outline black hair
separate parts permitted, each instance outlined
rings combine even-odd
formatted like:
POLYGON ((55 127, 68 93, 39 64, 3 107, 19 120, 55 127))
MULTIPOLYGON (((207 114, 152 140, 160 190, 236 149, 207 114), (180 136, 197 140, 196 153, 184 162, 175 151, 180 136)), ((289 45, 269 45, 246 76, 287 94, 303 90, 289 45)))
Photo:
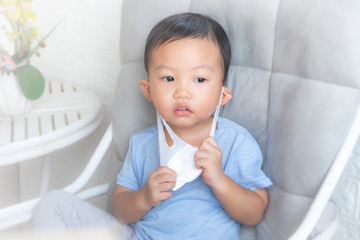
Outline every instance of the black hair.
POLYGON ((212 40, 219 46, 223 62, 224 72, 223 83, 225 83, 231 59, 231 49, 229 41, 225 31, 219 23, 207 16, 194 13, 188 12, 177 14, 167 17, 156 24, 151 31, 148 36, 145 47, 144 60, 146 72, 148 72, 149 61, 153 50, 162 45, 167 43, 186 38, 199 38, 201 39, 206 38, 212 40))

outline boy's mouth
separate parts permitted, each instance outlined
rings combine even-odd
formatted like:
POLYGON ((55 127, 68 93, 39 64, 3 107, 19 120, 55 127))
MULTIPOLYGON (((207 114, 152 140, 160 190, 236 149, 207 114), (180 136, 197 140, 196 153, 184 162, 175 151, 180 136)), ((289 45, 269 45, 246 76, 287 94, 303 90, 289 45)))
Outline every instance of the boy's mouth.
POLYGON ((191 109, 188 106, 184 105, 180 105, 182 106, 177 106, 174 111, 174 114, 178 116, 188 116, 192 114, 192 113, 191 109))

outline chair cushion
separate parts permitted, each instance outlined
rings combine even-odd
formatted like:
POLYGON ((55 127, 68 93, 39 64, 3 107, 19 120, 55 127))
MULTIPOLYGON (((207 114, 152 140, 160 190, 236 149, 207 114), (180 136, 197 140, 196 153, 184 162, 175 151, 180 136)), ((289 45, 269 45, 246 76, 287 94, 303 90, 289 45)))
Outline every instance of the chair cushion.
MULTIPOLYGON (((143 62, 144 45, 150 29, 160 20, 175 13, 190 11, 208 15, 218 21, 228 34, 232 47, 232 59, 227 85, 233 91, 233 99, 223 107, 221 115, 234 121, 248 129, 258 141, 264 156, 264 170, 276 185, 269 190, 270 203, 263 222, 256 228, 244 228, 243 234, 250 236, 258 235, 258 239, 285 239, 297 226, 318 189, 330 165, 344 140, 352 122, 360 99, 359 89, 360 85, 360 14, 360 4, 354 0, 345 1, 279 0, 227 0, 221 1, 197 0, 178 1, 158 0, 124 0, 123 5, 120 49, 122 66, 120 71, 114 106, 114 143, 120 160, 124 159, 127 151, 129 138, 136 131, 155 124, 155 112, 152 104, 144 98, 139 86, 139 81, 146 78, 143 62)), ((314 232, 314 235, 334 219, 334 206, 329 203, 322 218, 314 232)))
MULTIPOLYGON (((275 186, 272 189, 269 194, 269 206, 265 217, 261 224, 257 226, 257 240, 273 240, 288 239, 291 235, 298 227, 310 206, 313 198, 288 193, 275 186)), ((336 205, 329 201, 321 217, 311 235, 313 237, 326 229, 331 223, 337 219, 336 215, 337 213, 336 205)))
POLYGON ((358 0, 337 1, 317 0, 319 1, 304 0, 300 1, 296 0, 280 0, 277 18, 276 39, 274 45, 274 58, 272 68, 272 72, 279 72, 301 77, 308 79, 315 79, 330 83, 358 88, 360 87, 360 70, 359 66, 360 58, 360 31, 358 31, 360 23, 360 4, 358 0))
POLYGON ((276 73, 272 75, 268 119, 268 139, 266 153, 266 160, 264 164, 264 170, 278 187, 289 193, 298 195, 311 196, 315 195, 323 179, 349 131, 356 113, 360 100, 359 90, 351 88, 314 80, 301 78, 285 74, 276 73))
POLYGON ((135 63, 123 63, 118 79, 118 82, 116 90, 115 101, 113 107, 113 130, 115 151, 120 160, 124 160, 128 149, 130 136, 140 130, 153 125, 156 123, 156 119, 155 110, 152 103, 150 102, 144 97, 140 87, 140 80, 147 79, 146 73, 142 62, 135 63))

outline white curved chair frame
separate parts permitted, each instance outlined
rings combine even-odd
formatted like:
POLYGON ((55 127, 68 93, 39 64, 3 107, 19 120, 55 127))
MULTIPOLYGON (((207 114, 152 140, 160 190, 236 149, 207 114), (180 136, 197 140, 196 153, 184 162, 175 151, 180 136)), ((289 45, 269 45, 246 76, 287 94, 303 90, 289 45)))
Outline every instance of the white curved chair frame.
MULTIPOLYGON (((307 239, 318 221, 335 187, 341 176, 360 134, 360 105, 352 126, 345 140, 319 190, 301 224, 289 239, 294 240, 307 239)), ((88 199, 93 197, 102 195, 107 193, 110 184, 101 185, 84 191, 80 191, 90 179, 99 165, 112 141, 112 125, 110 124, 99 144, 85 168, 78 178, 71 184, 63 189, 68 192, 74 194, 83 199, 88 199)), ((7 207, 0 210, 0 231, 30 220, 32 217, 32 211, 40 198, 36 198, 31 200, 7 207)), ((327 227, 327 229, 312 239, 329 239, 336 233, 336 221, 327 227)))

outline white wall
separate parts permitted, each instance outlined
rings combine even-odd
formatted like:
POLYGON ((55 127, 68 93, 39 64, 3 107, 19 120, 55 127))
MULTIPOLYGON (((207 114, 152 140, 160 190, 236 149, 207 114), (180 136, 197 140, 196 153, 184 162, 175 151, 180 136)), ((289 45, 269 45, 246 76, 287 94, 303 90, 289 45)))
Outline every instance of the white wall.
MULTIPOLYGON (((46 48, 40 50, 41 57, 33 59, 32 63, 39 68, 47 79, 71 82, 88 88, 97 93, 103 103, 104 115, 104 121, 96 131, 84 140, 72 146, 51 155, 52 172, 50 184, 50 188, 62 188, 74 181, 86 164, 108 125, 117 77, 120 67, 119 49, 120 17, 122 0, 65 0, 61 1, 51 0, 33 0, 33 9, 37 15, 37 25, 42 33, 46 34, 57 22, 62 21, 46 42, 46 48)), ((37 159, 21 165, 19 170, 20 176, 20 199, 26 199, 34 197, 38 194, 39 177, 42 159, 37 159)), ((95 185, 112 181, 115 174, 113 165, 120 163, 111 161, 104 164, 90 184, 95 185)), ((105 204, 97 204, 103 206, 105 204)))
POLYGON ((40 50, 41 58, 34 58, 32 63, 40 69, 46 78, 54 80, 60 80, 75 83, 88 87, 98 93, 105 105, 110 106, 112 102, 116 80, 120 65, 119 54, 119 41, 121 0, 64 0, 60 1, 52 0, 33 0, 33 9, 37 15, 37 24, 41 32, 45 34, 59 21, 63 19, 63 21, 53 33, 46 42, 47 47, 40 50))

